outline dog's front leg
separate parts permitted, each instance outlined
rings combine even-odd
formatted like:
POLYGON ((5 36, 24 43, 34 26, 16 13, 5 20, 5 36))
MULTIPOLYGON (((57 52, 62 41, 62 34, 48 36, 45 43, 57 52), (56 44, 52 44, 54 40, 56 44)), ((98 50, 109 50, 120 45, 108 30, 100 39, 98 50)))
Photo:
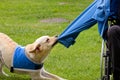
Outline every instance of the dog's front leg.
POLYGON ((41 75, 39 70, 35 72, 30 72, 31 78, 33 80, 52 80, 49 78, 45 77, 41 75))
POLYGON ((41 70, 41 75, 45 77, 50 78, 52 80, 67 80, 65 79, 64 79, 56 75, 50 73, 46 71, 45 72, 44 66, 41 70))
POLYGON ((10 76, 4 72, 3 69, 3 64, 0 58, 0 75, 10 76))
POLYGON ((3 71, 4 59, 3 61, 1 50, 0 53, 0 75, 10 76, 3 71))

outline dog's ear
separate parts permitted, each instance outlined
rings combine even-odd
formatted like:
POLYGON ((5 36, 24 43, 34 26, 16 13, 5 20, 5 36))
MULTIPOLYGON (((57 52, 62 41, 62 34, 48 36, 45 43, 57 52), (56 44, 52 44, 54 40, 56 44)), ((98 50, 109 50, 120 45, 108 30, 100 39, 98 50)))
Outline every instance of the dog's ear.
POLYGON ((42 45, 35 43, 33 45, 32 43, 29 51, 31 53, 36 52, 36 50, 40 51, 40 46, 42 45))

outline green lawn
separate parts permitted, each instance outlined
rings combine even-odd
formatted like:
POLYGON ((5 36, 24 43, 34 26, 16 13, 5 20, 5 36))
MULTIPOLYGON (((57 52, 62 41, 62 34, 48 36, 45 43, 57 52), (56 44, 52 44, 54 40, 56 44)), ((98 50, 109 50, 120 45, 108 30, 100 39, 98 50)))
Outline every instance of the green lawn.
MULTIPOLYGON (((61 34, 64 30, 70 23, 72 21, 94 0, 1 0, 0 3, 0 32, 6 33, 7 34, 13 39, 17 42, 22 45, 27 45, 25 44, 31 43, 37 38, 44 35, 51 35, 49 36, 57 35, 61 34), (68 22, 58 23, 46 23, 40 22, 40 20, 45 19, 49 19, 52 18, 63 18, 67 20, 68 20, 68 22)), ((100 77, 100 56, 101 42, 101 38, 98 33, 97 26, 96 24, 94 27, 81 33, 80 34, 76 40, 75 44, 69 48, 67 48, 60 44, 57 44, 53 49, 48 57, 45 62, 45 69, 50 72, 60 76, 69 80, 98 80, 100 77)), ((10 77, 0 76, 0 80, 30 80, 30 77, 27 75, 23 75, 11 74, 7 68, 5 68, 5 70, 9 75, 10 73, 10 77)))

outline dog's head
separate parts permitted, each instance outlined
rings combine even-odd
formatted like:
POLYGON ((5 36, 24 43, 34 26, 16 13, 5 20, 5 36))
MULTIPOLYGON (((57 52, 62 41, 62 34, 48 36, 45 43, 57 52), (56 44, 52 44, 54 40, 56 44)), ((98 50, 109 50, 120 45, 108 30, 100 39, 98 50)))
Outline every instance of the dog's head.
POLYGON ((30 44, 26 46, 26 51, 31 59, 35 61, 43 62, 44 60, 47 56, 51 50, 53 46, 57 43, 57 38, 55 37, 43 36, 39 38, 32 44, 30 44))

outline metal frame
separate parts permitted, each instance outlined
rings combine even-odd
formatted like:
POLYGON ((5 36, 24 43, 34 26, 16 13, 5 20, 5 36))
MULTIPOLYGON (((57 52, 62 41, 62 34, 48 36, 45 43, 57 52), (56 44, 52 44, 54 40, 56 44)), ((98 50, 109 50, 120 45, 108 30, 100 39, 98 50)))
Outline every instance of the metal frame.
POLYGON ((101 80, 111 80, 110 74, 111 76, 112 74, 112 67, 110 58, 110 54, 108 49, 106 45, 106 41, 103 40, 102 42, 101 55, 100 67, 101 71, 101 80))

